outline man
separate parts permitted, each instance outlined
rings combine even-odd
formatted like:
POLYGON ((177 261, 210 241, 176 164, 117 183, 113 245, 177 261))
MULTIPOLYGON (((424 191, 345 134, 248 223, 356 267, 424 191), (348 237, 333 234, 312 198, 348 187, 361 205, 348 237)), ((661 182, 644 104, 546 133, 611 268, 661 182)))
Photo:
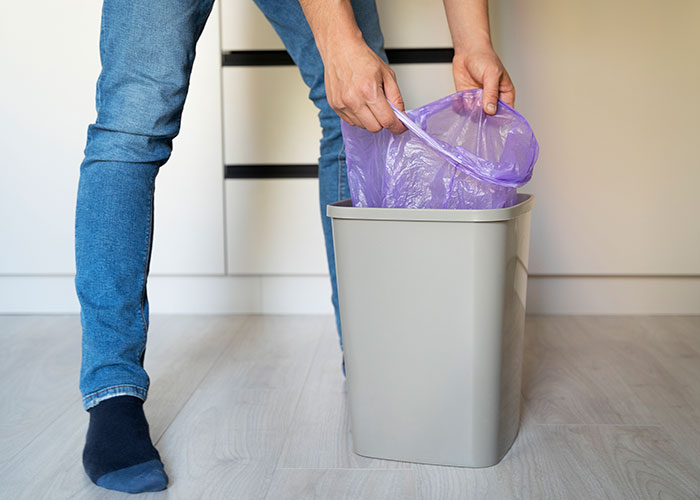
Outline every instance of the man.
MULTIPOLYGON (((80 301, 83 336, 80 388, 90 419, 83 456, 84 467, 91 480, 101 487, 133 493, 166 489, 168 480, 158 453, 152 443, 142 406, 150 383, 143 366, 148 326, 148 302, 146 291, 153 232, 153 197, 156 174, 171 154, 173 138, 178 134, 197 42, 212 8, 213 0, 104 0, 100 41, 102 68, 96 87, 97 121, 89 125, 85 156, 81 166, 76 213, 76 290, 80 301)), ((323 133, 319 163, 320 205, 339 339, 342 346, 330 218, 325 216, 325 205, 349 197, 339 119, 375 132, 385 127, 395 134, 405 131, 386 101, 404 109, 394 72, 388 67, 374 0, 255 0, 283 41, 310 90, 310 97, 318 108, 323 133)), ((457 91, 482 86, 485 112, 495 114, 498 97, 513 106, 514 88, 491 44, 486 0, 443 0, 455 49, 453 72, 457 91)))

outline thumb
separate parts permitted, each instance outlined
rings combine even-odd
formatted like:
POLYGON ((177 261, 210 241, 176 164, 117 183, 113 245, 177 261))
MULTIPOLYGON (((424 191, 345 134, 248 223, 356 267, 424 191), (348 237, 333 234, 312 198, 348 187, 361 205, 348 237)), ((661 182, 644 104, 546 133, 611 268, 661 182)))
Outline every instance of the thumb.
POLYGON ((395 75, 393 71, 390 73, 385 75, 383 85, 386 98, 397 108, 401 111, 405 111, 405 105, 398 86, 395 75))
POLYGON ((483 108, 486 113, 492 115, 496 113, 497 109, 497 104, 499 93, 499 89, 501 74, 500 72, 489 72, 484 75, 484 83, 482 100, 483 104, 483 108))

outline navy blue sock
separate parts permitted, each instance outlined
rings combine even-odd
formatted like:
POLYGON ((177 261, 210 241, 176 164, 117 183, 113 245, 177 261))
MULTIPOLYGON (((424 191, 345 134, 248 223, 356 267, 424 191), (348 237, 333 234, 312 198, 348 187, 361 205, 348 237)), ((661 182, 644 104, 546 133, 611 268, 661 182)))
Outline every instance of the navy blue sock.
POLYGON ((89 409, 90 419, 83 456, 84 469, 92 481, 99 486, 109 489, 132 493, 163 490, 167 487, 168 479, 158 452, 151 442, 148 425, 143 409, 143 400, 133 396, 117 396, 102 401, 97 405, 89 409))

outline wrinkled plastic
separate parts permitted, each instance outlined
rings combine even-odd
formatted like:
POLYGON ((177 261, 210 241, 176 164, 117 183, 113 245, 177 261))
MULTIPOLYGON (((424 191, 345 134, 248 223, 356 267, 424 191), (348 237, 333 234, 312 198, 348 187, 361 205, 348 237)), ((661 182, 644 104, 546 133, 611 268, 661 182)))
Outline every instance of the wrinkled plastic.
POLYGON ((482 111, 481 89, 472 89, 450 95, 404 114, 392 105, 397 116, 409 129, 398 136, 385 129, 375 133, 341 122, 341 128, 345 145, 348 181, 354 207, 479 209, 502 208, 516 204, 516 189, 531 179, 539 148, 531 128, 523 116, 500 100, 496 115, 488 115, 482 111))

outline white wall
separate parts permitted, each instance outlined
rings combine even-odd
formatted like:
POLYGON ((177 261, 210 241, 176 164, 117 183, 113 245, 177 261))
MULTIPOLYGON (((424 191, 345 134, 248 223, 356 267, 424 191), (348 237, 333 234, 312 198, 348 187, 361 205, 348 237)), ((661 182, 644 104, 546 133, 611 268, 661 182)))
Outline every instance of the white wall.
MULTIPOLYGON (((95 86, 100 68, 98 48, 101 4, 84 0, 68 0, 64 2, 42 4, 41 8, 21 2, 6 6, 0 19, 0 41, 3 72, 0 95, 1 115, 0 128, 0 223, 0 275, 70 275, 75 273, 73 237, 75 201, 79 171, 88 124, 95 121, 95 86)), ((220 72, 218 13, 216 8, 200 41, 189 95, 184 109, 181 133, 176 139, 171 159, 158 177, 155 218, 157 222, 151 270, 155 274, 211 274, 224 273, 222 168, 220 72)))
POLYGON ((534 178, 525 190, 537 193, 537 205, 533 213, 529 305, 532 310, 591 312, 700 312, 700 225, 695 199, 700 180, 700 156, 696 147, 700 131, 700 33, 700 3, 691 0, 669 2, 592 0, 585 2, 548 0, 494 2, 492 6, 497 46, 517 86, 516 106, 530 120, 542 147, 534 178))
POLYGON ((0 273, 4 275, 27 274, 47 275, 74 273, 72 242, 69 234, 73 220, 78 171, 88 123, 95 117, 95 84, 99 68, 99 56, 95 49, 99 34, 99 3, 82 0, 70 0, 66 2, 48 2, 40 8, 30 3, 16 2, 3 4, 0 20, 0 66, 2 73, 0 80, 0 273))
POLYGON ((530 121, 543 147, 535 176, 528 189, 539 194, 532 241, 531 270, 532 274, 583 275, 700 275, 700 224, 694 201, 700 181, 700 156, 696 145, 700 134, 700 63, 700 3, 692 0, 671 2, 590 0, 582 3, 549 0, 503 3, 494 20, 500 25, 498 45, 518 87, 517 105, 530 121))
MULTIPOLYGON (((518 88, 516 106, 529 119, 541 144, 541 154, 532 182, 520 191, 535 193, 538 199, 533 213, 528 296, 529 313, 700 313, 700 228, 693 203, 700 176, 696 142, 700 132, 700 68, 697 55, 700 51, 700 4, 692 0, 669 2, 523 0, 491 3, 495 43, 518 88)), ((180 135, 175 139, 173 155, 156 180, 156 224, 149 293, 152 312, 332 312, 318 206, 317 179, 223 180, 224 163, 315 163, 320 135, 314 109, 294 68, 220 68, 221 50, 282 48, 281 43, 251 1, 218 0, 200 41, 180 135), (294 125, 293 134, 272 134, 267 124, 273 119, 294 125)), ((68 0, 59 4, 43 4, 41 9, 18 3, 5 7, 0 22, 0 58, 5 76, 0 80, 0 312, 77 312, 78 306, 73 287, 73 220, 78 174, 88 124, 95 120, 94 87, 99 71, 98 37, 101 3, 68 0)), ((442 47, 450 45, 440 0, 377 0, 387 47, 442 47)), ((394 66, 408 107, 416 107, 453 91, 449 64, 394 66)))

